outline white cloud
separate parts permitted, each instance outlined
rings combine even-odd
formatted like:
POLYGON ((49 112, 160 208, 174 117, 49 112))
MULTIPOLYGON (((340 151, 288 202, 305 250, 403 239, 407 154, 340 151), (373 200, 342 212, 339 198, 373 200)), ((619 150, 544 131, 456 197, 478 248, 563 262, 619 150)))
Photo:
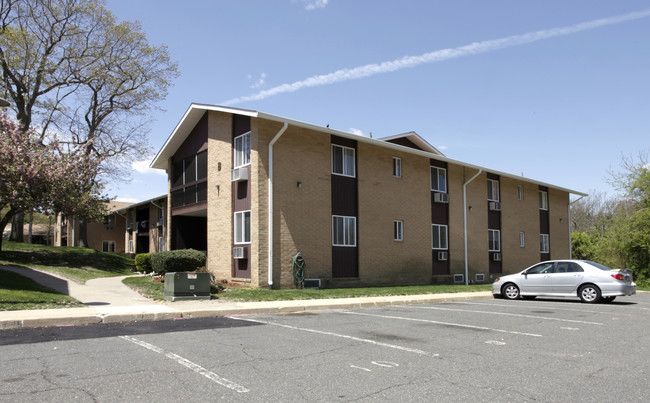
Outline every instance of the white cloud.
POLYGON ((351 128, 349 129, 350 133, 360 136, 365 136, 362 130, 351 128))
MULTIPOLYGON (((340 82, 357 79, 414 67, 427 63, 436 63, 460 57, 486 53, 510 47, 527 44, 542 40, 571 34, 601 27, 625 22, 650 16, 650 9, 591 21, 569 26, 530 32, 498 39, 475 42, 461 47, 444 49, 416 56, 407 56, 394 60, 351 68, 345 68, 331 73, 313 76, 303 80, 284 84, 250 95, 231 99, 221 104, 231 105, 268 98, 280 94, 294 92, 304 88, 334 84, 340 82)), ((319 3, 327 4, 325 0, 319 3)))
MULTIPOLYGON (((265 82, 266 77, 266 73, 261 73, 260 77, 250 86, 250 88, 255 89, 261 87, 265 82)), ((250 74, 247 76, 249 80, 253 80, 252 74, 251 76, 250 74)))
POLYGON ((302 3, 305 4, 305 9, 308 10, 312 10, 320 8, 323 8, 327 6, 329 0, 302 0, 302 3))
POLYGON ((114 201, 132 203, 137 203, 141 201, 137 199, 132 197, 116 197, 114 200, 114 201))
POLYGON ((442 146, 437 146, 436 148, 441 151, 447 150, 448 148, 448 146, 444 145, 440 145, 442 146))
POLYGON ((132 169, 136 172, 140 174, 150 174, 166 176, 167 175, 165 171, 160 169, 156 169, 150 168, 151 161, 153 160, 153 156, 150 156, 150 158, 145 160, 136 161, 131 164, 132 169))

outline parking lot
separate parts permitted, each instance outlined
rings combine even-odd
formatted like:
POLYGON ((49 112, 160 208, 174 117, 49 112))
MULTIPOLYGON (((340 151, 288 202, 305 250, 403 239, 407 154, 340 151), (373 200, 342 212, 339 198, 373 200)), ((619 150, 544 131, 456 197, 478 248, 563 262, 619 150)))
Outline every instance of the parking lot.
POLYGON ((87 326, 81 331, 74 328, 9 331, 0 332, 0 338, 20 340, 0 347, 0 401, 110 401, 203 399, 237 401, 573 401, 646 401, 650 359, 650 294, 641 294, 604 304, 584 304, 574 300, 539 299, 532 301, 483 300, 356 310, 317 311, 298 314, 240 316, 228 318, 162 322, 114 326, 87 326))

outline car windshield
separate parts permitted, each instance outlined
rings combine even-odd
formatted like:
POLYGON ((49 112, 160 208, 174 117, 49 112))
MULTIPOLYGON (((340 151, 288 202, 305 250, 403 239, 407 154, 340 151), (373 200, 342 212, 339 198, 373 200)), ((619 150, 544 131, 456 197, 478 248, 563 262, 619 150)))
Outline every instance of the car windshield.
POLYGON ((591 261, 587 261, 585 262, 601 270, 606 271, 611 271, 612 269, 608 267, 598 263, 591 261))

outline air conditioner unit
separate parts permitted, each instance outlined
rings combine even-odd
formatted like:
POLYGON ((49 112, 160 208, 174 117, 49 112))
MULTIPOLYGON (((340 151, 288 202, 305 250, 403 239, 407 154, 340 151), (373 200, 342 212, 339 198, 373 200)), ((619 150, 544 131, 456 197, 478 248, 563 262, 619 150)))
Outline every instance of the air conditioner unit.
POLYGON ((499 202, 490 202, 489 205, 489 209, 493 211, 501 211, 501 203, 499 202))
POLYGON ((446 193, 442 193, 436 192, 434 195, 434 202, 439 203, 448 203, 449 201, 449 195, 446 193))
POLYGON ((246 181, 248 180, 248 169, 244 167, 245 168, 236 168, 232 170, 231 171, 231 181, 233 182, 246 181))
POLYGON ((437 253, 437 260, 440 261, 444 261, 448 260, 448 252, 444 251, 441 251, 437 253))
POLYGON ((233 250, 233 258, 236 259, 244 259, 246 254, 245 249, 244 247, 234 247, 233 250))
POLYGON ((502 260, 502 254, 500 253, 493 253, 492 256, 492 260, 496 262, 502 260))

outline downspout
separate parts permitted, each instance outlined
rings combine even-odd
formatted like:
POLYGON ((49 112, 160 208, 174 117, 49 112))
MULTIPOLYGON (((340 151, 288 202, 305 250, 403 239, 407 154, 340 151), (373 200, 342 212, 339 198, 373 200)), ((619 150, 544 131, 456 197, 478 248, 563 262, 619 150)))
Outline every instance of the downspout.
POLYGON ((468 208, 467 203, 466 186, 475 179, 483 172, 482 167, 473 177, 463 184, 463 189, 464 221, 464 257, 465 279, 465 285, 469 285, 468 272, 468 241, 467 218, 467 212, 468 208))
POLYGON ((572 259, 572 243, 571 236, 572 232, 571 225, 571 205, 577 202, 586 196, 582 196, 572 202, 569 203, 568 210, 568 219, 569 245, 569 259, 572 259))
POLYGON ((288 127, 288 122, 285 121, 283 126, 271 141, 268 146, 269 169, 268 176, 268 281, 269 289, 273 289, 273 244, 274 240, 273 235, 273 194, 273 146, 277 140, 281 137, 288 127))

